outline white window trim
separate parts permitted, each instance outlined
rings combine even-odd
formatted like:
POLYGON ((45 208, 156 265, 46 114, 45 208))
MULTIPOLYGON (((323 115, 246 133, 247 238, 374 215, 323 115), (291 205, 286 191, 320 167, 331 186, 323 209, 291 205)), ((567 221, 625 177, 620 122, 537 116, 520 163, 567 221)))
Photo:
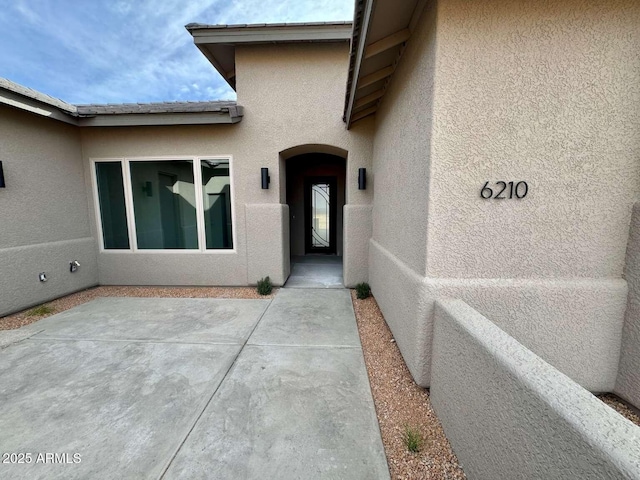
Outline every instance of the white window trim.
POLYGON ((90 158, 91 171, 95 217, 99 243, 99 252, 109 254, 237 254, 237 227, 236 218, 233 155, 225 155, 181 156, 171 156, 98 158, 90 158), (138 249, 130 170, 130 162, 149 161, 169 161, 171 160, 192 161, 196 202, 196 217, 198 236, 198 249, 138 249), (233 249, 207 249, 204 216, 204 204, 202 196, 203 191, 201 165, 201 160, 224 160, 229 162, 232 232, 233 249), (119 162, 122 168, 126 215, 130 249, 105 249, 97 181, 96 163, 119 162))

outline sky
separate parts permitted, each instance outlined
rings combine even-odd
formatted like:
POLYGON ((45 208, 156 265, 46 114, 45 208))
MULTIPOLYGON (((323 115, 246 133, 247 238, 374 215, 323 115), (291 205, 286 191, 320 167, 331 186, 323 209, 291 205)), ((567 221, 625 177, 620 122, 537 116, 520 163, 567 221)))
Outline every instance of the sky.
POLYGON ((191 101, 235 99, 235 94, 193 43, 192 37, 183 26, 189 23, 225 24, 330 21, 352 20, 354 0, 0 0, 0 76, 73 104, 102 103, 134 103, 168 101, 191 101))

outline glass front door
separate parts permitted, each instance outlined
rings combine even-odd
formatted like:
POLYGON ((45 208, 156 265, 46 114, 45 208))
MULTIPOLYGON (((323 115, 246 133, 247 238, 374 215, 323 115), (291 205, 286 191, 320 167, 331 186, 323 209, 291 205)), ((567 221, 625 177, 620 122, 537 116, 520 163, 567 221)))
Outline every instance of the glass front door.
POLYGON ((306 216, 306 253, 336 253, 335 237, 336 203, 336 177, 311 177, 305 182, 306 216))

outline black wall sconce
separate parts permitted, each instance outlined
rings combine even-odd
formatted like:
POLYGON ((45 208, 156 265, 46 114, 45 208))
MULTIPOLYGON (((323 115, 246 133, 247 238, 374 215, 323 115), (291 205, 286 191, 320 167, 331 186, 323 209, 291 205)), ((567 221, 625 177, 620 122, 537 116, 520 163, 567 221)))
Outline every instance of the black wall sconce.
POLYGON ((263 189, 267 189, 269 188, 270 178, 268 170, 268 168, 264 167, 262 168, 261 169, 261 188, 263 189))
POLYGON ((0 161, 0 188, 5 188, 5 180, 4 176, 3 167, 2 161, 0 161))
POLYGON ((358 171, 358 189, 361 190, 366 190, 366 168, 359 168, 358 171))
POLYGON ((148 181, 142 184, 142 190, 144 194, 145 192, 147 197, 152 197, 152 182, 148 181))

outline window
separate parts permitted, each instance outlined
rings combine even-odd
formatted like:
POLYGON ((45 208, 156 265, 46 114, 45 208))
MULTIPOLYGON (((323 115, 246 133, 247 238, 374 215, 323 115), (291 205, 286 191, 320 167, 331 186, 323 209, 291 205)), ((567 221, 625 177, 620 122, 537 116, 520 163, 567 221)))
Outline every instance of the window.
POLYGON ((157 159, 136 158, 117 160, 94 160, 95 183, 100 221, 103 249, 108 250, 147 251, 188 251, 233 250, 231 165, 229 158, 195 158, 157 159))
POLYGON ((203 205, 207 249, 217 249, 232 248, 231 200, 230 181, 230 166, 228 160, 201 160, 203 205))
POLYGON ((96 164, 97 192, 99 200, 100 211, 103 239, 105 249, 129 249, 129 242, 122 170, 122 164, 119 162, 102 162, 96 164))

